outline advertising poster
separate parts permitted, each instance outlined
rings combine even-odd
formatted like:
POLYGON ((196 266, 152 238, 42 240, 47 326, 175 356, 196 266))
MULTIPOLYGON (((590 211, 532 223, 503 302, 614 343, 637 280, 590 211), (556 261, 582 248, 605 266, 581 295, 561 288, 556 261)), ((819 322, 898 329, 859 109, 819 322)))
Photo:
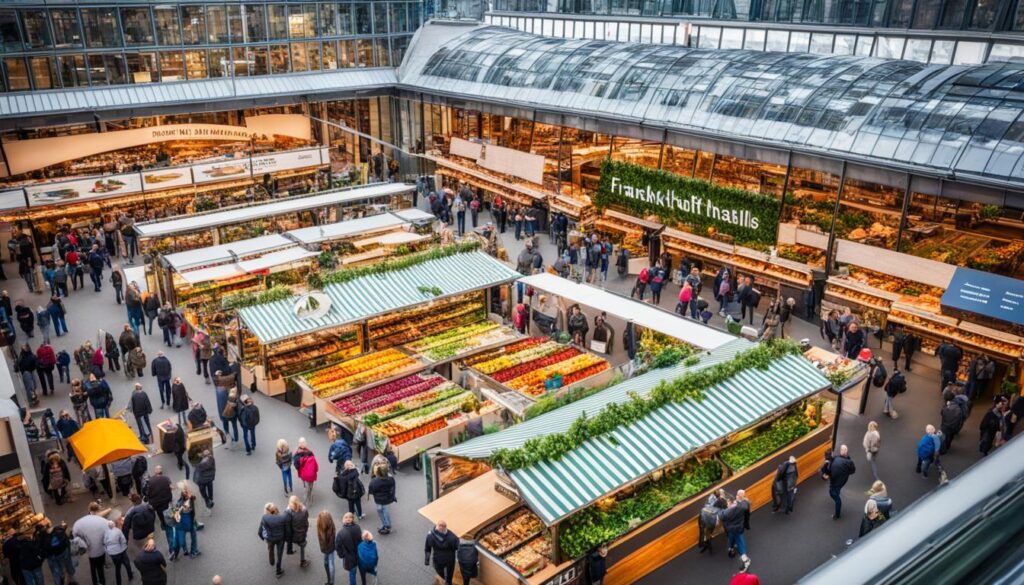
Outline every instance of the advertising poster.
POLYGON ((25 195, 23 189, 13 190, 0 192, 0 210, 10 210, 22 208, 25 208, 25 195))
POLYGON ((142 191, 141 176, 137 173, 125 174, 86 179, 51 183, 25 187, 30 207, 34 207, 53 204, 67 204, 84 200, 95 199, 138 193, 142 191))
POLYGON ((172 187, 187 186, 192 184, 192 171, 190 167, 177 167, 142 172, 142 177, 143 189, 148 192, 165 189, 172 187))
POLYGON ((258 178, 266 173, 273 173, 285 170, 296 169, 320 166, 321 162, 320 149, 309 149, 307 150, 295 151, 252 157, 252 170, 253 176, 258 178))
POLYGON ((220 162, 195 165, 191 168, 193 181, 197 184, 236 179, 242 179, 250 176, 250 159, 246 158, 221 161, 220 162))

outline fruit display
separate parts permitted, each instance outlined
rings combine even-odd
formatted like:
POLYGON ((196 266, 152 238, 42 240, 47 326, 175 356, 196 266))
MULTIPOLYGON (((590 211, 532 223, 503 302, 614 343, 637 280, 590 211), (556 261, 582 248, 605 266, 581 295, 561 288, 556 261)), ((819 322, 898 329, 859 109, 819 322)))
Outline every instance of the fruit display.
POLYGON ((517 550, 509 554, 503 558, 504 562, 522 575, 527 576, 531 575, 544 567, 551 553, 551 544, 546 535, 540 535, 527 543, 517 550))
POLYGON ((609 368, 608 362, 596 356, 589 354, 580 354, 549 365, 537 365, 537 369, 535 369, 508 381, 505 385, 523 394, 533 397, 542 395, 545 391, 545 380, 557 376, 562 376, 562 386, 581 380, 580 375, 572 375, 586 373, 593 375, 609 368))
POLYGON ((888 311, 893 299, 890 295, 883 296, 875 292, 869 292, 861 289, 857 283, 842 277, 833 277, 829 279, 825 295, 832 300, 838 301, 842 304, 850 303, 882 311, 888 311))
POLYGON ((466 365, 487 373, 491 373, 483 370, 478 365, 488 361, 496 359, 502 356, 510 356, 530 347, 544 343, 548 339, 540 337, 532 337, 530 338, 522 339, 499 348, 490 350, 476 354, 464 360, 466 365))
POLYGON ((476 292, 431 302, 409 310, 391 313, 373 318, 368 322, 370 342, 373 349, 381 349, 412 342, 423 337, 443 332, 451 328, 480 321, 486 318, 483 292, 476 292))
POLYGON ((426 426, 434 430, 446 426, 445 419, 451 415, 462 411, 467 407, 476 406, 476 399, 471 392, 463 391, 438 402, 408 412, 372 426, 373 431, 378 435, 387 436, 393 445, 397 445, 427 433, 417 434, 409 434, 426 426), (441 425, 437 426, 438 421, 441 425))
POLYGON ((471 349, 498 342, 502 339, 515 335, 512 330, 491 321, 485 320, 449 329, 443 332, 425 337, 405 346, 410 352, 424 356, 433 361, 444 360, 471 349))
POLYGON ((389 349, 367 354, 305 374, 302 377, 319 398, 330 398, 373 381, 383 379, 420 366, 420 362, 395 349, 389 349))
POLYGON ((290 340, 272 346, 267 353, 267 365, 268 375, 273 378, 293 376, 302 372, 327 366, 347 359, 360 353, 361 349, 358 331, 353 328, 346 328, 340 332, 320 333, 290 340))
POLYGON ((498 556, 504 555, 538 534, 544 528, 543 521, 529 510, 524 508, 506 518, 494 531, 484 534, 479 540, 479 544, 489 551, 498 556))
POLYGON ((931 310, 938 310, 944 290, 941 288, 880 273, 860 267, 849 266, 849 279, 886 292, 898 294, 901 302, 912 304, 931 310))
POLYGON ((417 374, 413 374, 335 401, 334 405, 345 414, 352 415, 368 412, 416 395, 431 389, 445 382, 444 377, 437 375, 425 376, 417 374))
POLYGON ((367 424, 372 425, 421 408, 428 405, 451 398, 464 392, 463 388, 451 382, 445 381, 432 389, 422 392, 377 408, 364 414, 363 418, 367 424))

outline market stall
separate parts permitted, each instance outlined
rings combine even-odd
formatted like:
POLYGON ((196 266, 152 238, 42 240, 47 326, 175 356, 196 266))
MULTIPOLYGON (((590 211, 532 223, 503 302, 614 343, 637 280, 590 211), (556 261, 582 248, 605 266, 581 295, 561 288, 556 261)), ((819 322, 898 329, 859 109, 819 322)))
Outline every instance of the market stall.
POLYGON ((303 387, 306 405, 317 404, 317 422, 324 422, 333 407, 330 401, 417 371, 439 367, 466 354, 500 344, 512 336, 511 330, 501 325, 509 293, 507 285, 521 275, 484 253, 440 250, 353 272, 351 277, 328 283, 323 290, 322 299, 313 315, 305 316, 296 298, 239 309, 239 317, 243 326, 237 345, 243 360, 252 367, 242 374, 269 395, 285 391, 284 377, 306 371, 297 381, 303 387), (341 353, 324 351, 324 342, 341 339, 341 333, 351 341, 341 353), (346 363, 337 358, 358 356, 346 363))
POLYGON ((271 233, 381 213, 390 209, 401 209, 411 205, 411 194, 415 187, 399 183, 387 183, 316 193, 312 195, 275 200, 260 204, 246 205, 160 221, 135 224, 140 249, 151 252, 170 253, 227 243, 271 233))
POLYGON ((776 466, 791 456, 796 457, 801 481, 815 475, 830 442, 837 409, 828 379, 790 343, 753 344, 739 338, 703 355, 698 363, 651 371, 508 429, 441 450, 432 460, 432 493, 441 497, 419 511, 433 522, 446 518, 455 502, 464 502, 463 488, 480 494, 490 487, 521 506, 487 506, 486 514, 463 508, 456 536, 475 539, 481 556, 481 581, 488 583, 584 583, 586 554, 601 544, 610 543, 608 584, 634 582, 697 543, 697 518, 707 493, 720 487, 731 493, 745 488, 753 510, 768 503, 776 466), (632 419, 605 405, 635 400, 651 401, 651 410, 632 419), (666 383, 681 390, 687 398, 664 399, 658 390, 666 383), (588 422, 573 433, 591 433, 574 440, 566 434, 586 412, 588 422), (703 399, 693 400, 692 392, 699 392, 703 399))
POLYGON ((610 209, 604 209, 593 225, 595 231, 609 235, 616 249, 624 247, 629 251, 630 257, 643 259, 647 257, 648 253, 645 243, 644 235, 645 231, 649 234, 658 232, 665 227, 662 223, 636 217, 610 209))

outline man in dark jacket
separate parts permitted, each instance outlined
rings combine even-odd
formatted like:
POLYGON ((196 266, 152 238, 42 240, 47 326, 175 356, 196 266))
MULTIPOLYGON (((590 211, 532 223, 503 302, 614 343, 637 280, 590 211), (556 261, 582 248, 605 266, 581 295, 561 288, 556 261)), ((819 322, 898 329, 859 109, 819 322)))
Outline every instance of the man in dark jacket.
POLYGON ((945 404, 941 411, 941 420, 942 444, 940 450, 940 455, 946 454, 950 448, 952 441, 958 433, 962 427, 964 422, 964 416, 963 411, 952 397, 945 404))
POLYGON ((779 465, 772 485, 772 512, 774 513, 784 506, 787 515, 793 511, 798 480, 797 460, 793 455, 788 460, 779 465))
POLYGON ((894 418, 898 415, 893 407, 892 400, 899 394, 906 391, 906 381, 900 370, 895 369, 892 375, 886 383, 884 388, 886 396, 884 401, 883 414, 894 418))
POLYGON ((607 545, 601 545, 598 549, 590 553, 587 558, 588 564, 588 577, 590 585, 602 585, 607 571, 607 558, 608 549, 607 545))
POLYGON ((129 324, 125 324, 123 330, 118 339, 118 343, 122 354, 126 359, 129 354, 134 348, 139 346, 139 341, 137 335, 133 330, 129 324))
POLYGON ((845 336, 845 340, 844 353, 848 359, 855 360, 859 355, 865 344, 865 339, 864 332, 856 322, 851 322, 848 327, 845 336))
POLYGON ((855 474, 855 465, 848 455, 848 447, 845 445, 841 445, 838 454, 828 463, 827 468, 826 477, 829 481, 829 493, 835 504, 835 510, 832 519, 839 519, 841 515, 842 502, 841 497, 841 491, 851 476, 855 474))
POLYGON ((277 507, 272 503, 268 503, 265 507, 265 513, 261 519, 258 534, 259 538, 267 542, 270 565, 274 566, 276 562, 276 577, 280 577, 284 574, 281 565, 285 544, 288 539, 288 520, 285 515, 279 513, 277 507), (276 561, 275 560, 275 549, 276 551, 276 561))
POLYGON ((214 506, 213 487, 216 471, 215 461, 211 451, 207 449, 203 451, 201 460, 196 465, 194 472, 194 480, 205 503, 206 507, 211 511, 214 506))
POLYGON ((143 443, 149 444, 152 438, 152 429, 149 418, 153 411, 149 397, 144 391, 141 384, 136 383, 129 402, 129 410, 133 413, 140 439, 143 443))
POLYGON ((436 524, 434 529, 430 531, 426 537, 425 546, 425 565, 431 565, 431 556, 433 556, 433 567, 438 576, 442 577, 447 585, 452 585, 456 560, 456 554, 459 544, 459 539, 452 533, 448 531, 446 522, 442 520, 436 524))
POLYGON ((259 410, 248 395, 243 395, 241 398, 243 405, 239 413, 239 423, 242 428, 243 436, 243 440, 246 450, 246 454, 250 456, 256 445, 255 427, 259 424, 260 420, 259 410))
POLYGON ((100 251, 98 245, 94 245, 88 257, 88 264, 90 268, 90 275, 93 282, 95 291, 98 292, 102 289, 102 275, 103 269, 106 263, 104 257, 100 251))
POLYGON ((161 350, 151 363, 151 375, 156 377, 158 382, 158 386, 161 402, 161 410, 171 403, 171 390, 172 368, 171 363, 161 350))
POLYGON ((944 390, 948 385, 956 381, 956 376, 960 362, 963 356, 963 351, 957 346, 945 340, 936 348, 935 356, 940 360, 940 392, 944 390))
POLYGON ((729 557, 733 556, 738 552, 741 558, 741 571, 745 571, 750 566, 750 560, 746 553, 745 540, 743 534, 749 523, 750 504, 745 495, 745 490, 738 490, 735 498, 721 514, 721 520, 728 538, 729 557))
POLYGON ((134 493, 129 496, 133 505, 124 516, 122 531, 127 539, 135 544, 137 550, 143 548, 146 539, 155 531, 156 513, 152 505, 143 501, 139 495, 134 493))
POLYGON ((390 518, 388 506, 397 501, 395 496, 396 490, 396 486, 395 479, 388 472, 386 467, 377 467, 375 470, 375 476, 370 482, 368 488, 368 492, 373 498, 376 505, 381 525, 379 529, 379 534, 389 534, 392 528, 390 518))
POLYGON ((898 368, 901 355, 904 357, 904 371, 911 371, 911 359, 917 348, 918 340, 915 336, 905 330, 902 325, 897 325, 893 335, 893 355, 894 369, 898 368))
POLYGON ((353 513, 349 512, 344 514, 342 524, 335 536, 335 550, 338 557, 342 559, 344 570, 349 573, 349 582, 354 584, 358 563, 358 547, 362 539, 362 531, 353 513))
POLYGON ((158 551, 154 540, 150 539, 146 543, 143 551, 136 558, 134 563, 139 572, 142 585, 166 585, 167 581, 166 568, 166 561, 161 552, 158 551))
POLYGON ((173 498, 172 489, 172 481, 168 477, 164 475, 162 466, 156 466, 154 470, 154 474, 149 480, 145 495, 145 499, 153 508, 162 527, 166 530, 168 528, 164 517, 164 513, 168 508, 173 498))
POLYGON ((328 430, 328 438, 332 441, 328 455, 328 461, 335 463, 336 470, 336 474, 341 474, 345 461, 352 460, 352 450, 349 444, 338 432, 333 423, 328 430))
POLYGON ((474 541, 470 540, 461 540, 457 552, 457 560, 463 583, 468 585, 472 578, 478 577, 479 573, 479 555, 474 541))

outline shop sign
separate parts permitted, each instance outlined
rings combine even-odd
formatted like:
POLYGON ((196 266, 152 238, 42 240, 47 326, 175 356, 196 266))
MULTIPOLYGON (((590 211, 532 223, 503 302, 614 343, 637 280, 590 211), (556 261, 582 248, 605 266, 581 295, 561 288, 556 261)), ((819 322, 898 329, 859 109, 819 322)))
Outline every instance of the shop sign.
POLYGON ((193 181, 197 184, 236 179, 244 179, 250 177, 250 158, 242 158, 240 159, 232 159, 220 162, 195 165, 192 168, 193 181))
POLYGON ((497 480, 494 484, 495 491, 505 497, 506 497, 515 502, 521 501, 521 497, 517 490, 497 480))
POLYGON ((595 201, 599 208, 614 206, 622 207, 641 217, 652 214, 668 219, 673 219, 704 231, 709 235, 719 232, 733 236, 738 244, 769 246, 775 244, 779 209, 779 203, 776 198, 738 189, 726 187, 628 163, 606 160, 603 164, 595 201))
POLYGON ((0 210, 7 210, 18 209, 26 207, 25 198, 25 192, 21 189, 0 192, 0 210))
POLYGON ((454 155, 472 159, 481 167, 500 173, 517 177, 538 184, 543 184, 544 156, 519 151, 514 149, 455 138, 451 139, 450 152, 454 155))
POLYGON ((577 561, 572 565, 554 577, 547 581, 542 585, 576 585, 583 582, 585 575, 585 569, 584 565, 586 557, 577 561))
POLYGON ((255 177, 259 177, 266 173, 273 173, 285 170, 313 167, 321 165, 321 155, 320 148, 311 149, 252 157, 252 173, 255 177))
POLYGON ((1018 325, 1024 325, 1024 281, 1016 279, 966 268, 957 268, 941 299, 942 310, 949 309, 960 310, 1018 325))
POLYGON ((297 319, 318 319, 326 315, 330 310, 332 302, 330 298, 325 294, 321 292, 311 292, 300 297, 293 305, 293 313, 297 319))
POLYGON ((176 167, 142 172, 142 180, 144 191, 155 191, 180 186, 190 186, 193 182, 192 171, 190 167, 176 167))
POLYGON ((58 182, 29 186, 25 188, 30 208, 46 205, 74 203, 78 201, 125 195, 142 192, 141 176, 137 173, 113 175, 95 178, 58 182))

